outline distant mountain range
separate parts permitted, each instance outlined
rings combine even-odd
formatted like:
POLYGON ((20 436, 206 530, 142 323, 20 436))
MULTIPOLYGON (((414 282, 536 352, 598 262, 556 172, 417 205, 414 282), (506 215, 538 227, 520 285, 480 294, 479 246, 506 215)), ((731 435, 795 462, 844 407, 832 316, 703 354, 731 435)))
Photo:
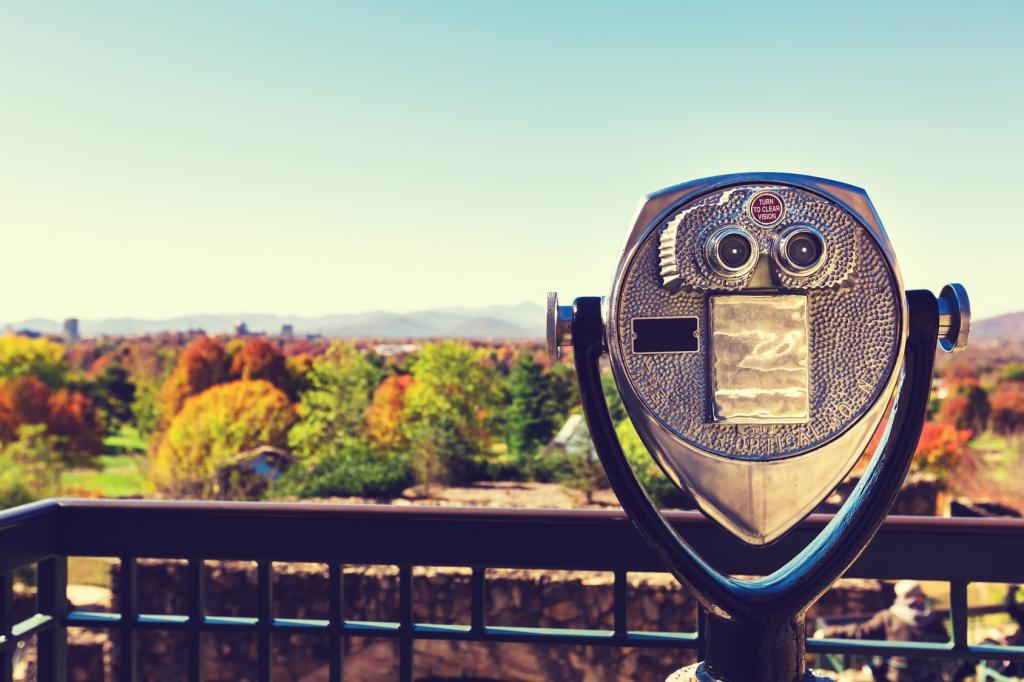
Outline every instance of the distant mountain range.
MULTIPOLYGON (((544 308, 538 304, 526 302, 515 305, 497 305, 480 308, 451 307, 405 313, 393 313, 381 311, 351 314, 336 314, 317 317, 282 316, 265 314, 193 315, 155 320, 131 318, 83 319, 78 323, 82 336, 129 335, 201 329, 211 334, 232 333, 237 322, 245 321, 249 332, 278 334, 284 324, 292 324, 296 335, 318 334, 329 337, 363 337, 388 339, 445 337, 487 339, 541 339, 544 333, 544 308)), ((972 322, 971 340, 1024 340, 1024 311, 972 322)), ((2 324, 0 328, 56 334, 62 331, 62 321, 38 318, 2 324)))
MULTIPOLYGON (((155 320, 131 318, 82 319, 78 322, 81 336, 129 335, 201 329, 211 334, 232 333, 237 322, 244 321, 249 331, 277 334, 286 323, 292 325, 296 335, 318 334, 331 337, 412 338, 449 337, 483 339, 540 339, 544 333, 544 308, 538 304, 525 302, 517 305, 497 305, 480 308, 453 307, 405 313, 373 312, 350 314, 335 314, 316 317, 283 316, 262 314, 194 315, 155 320)), ((1 324, 0 327, 16 330, 30 330, 47 334, 61 333, 63 321, 39 318, 1 324)))
POLYGON ((1024 339, 1024 311, 1020 311, 982 320, 972 322, 971 335, 971 340, 989 340, 996 341, 1019 340, 1024 339))

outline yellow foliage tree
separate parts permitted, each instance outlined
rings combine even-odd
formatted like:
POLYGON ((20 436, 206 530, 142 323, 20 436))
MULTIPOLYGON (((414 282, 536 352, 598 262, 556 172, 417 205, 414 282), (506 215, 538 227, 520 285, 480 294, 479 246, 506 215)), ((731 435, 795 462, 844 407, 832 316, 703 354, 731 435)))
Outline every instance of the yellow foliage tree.
POLYGON ((295 412, 286 395, 267 381, 253 381, 238 381, 216 385, 195 396, 188 398, 163 435, 151 461, 150 480, 157 489, 172 494, 220 494, 225 492, 210 488, 217 485, 216 472, 230 462, 237 453, 263 445, 286 447, 287 434, 295 419, 295 412))
POLYGON ((62 345, 44 338, 32 338, 11 333, 0 336, 0 378, 9 378, 33 376, 39 379, 52 388, 55 388, 62 384, 67 368, 65 361, 65 350, 62 345))

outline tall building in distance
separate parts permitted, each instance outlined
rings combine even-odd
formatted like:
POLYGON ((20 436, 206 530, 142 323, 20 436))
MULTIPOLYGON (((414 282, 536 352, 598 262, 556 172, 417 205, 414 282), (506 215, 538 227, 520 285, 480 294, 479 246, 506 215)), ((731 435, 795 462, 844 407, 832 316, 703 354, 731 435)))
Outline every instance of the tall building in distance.
POLYGON ((294 340, 294 329, 292 324, 283 324, 282 326, 280 335, 282 339, 287 342, 294 340))
POLYGON ((67 342, 74 342, 80 339, 79 326, 79 320, 76 318, 68 318, 64 320, 63 327, 63 333, 64 337, 67 342))
POLYGON ((249 335, 249 331, 247 326, 244 321, 239 320, 235 325, 235 336, 240 337, 249 335))

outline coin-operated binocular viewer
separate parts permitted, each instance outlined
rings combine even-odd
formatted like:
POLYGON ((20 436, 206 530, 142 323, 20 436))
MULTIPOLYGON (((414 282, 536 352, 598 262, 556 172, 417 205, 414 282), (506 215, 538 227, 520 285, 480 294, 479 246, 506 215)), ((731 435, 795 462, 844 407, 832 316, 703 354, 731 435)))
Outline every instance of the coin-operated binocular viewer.
POLYGON ((928 291, 905 291, 892 247, 865 191, 834 181, 789 174, 737 174, 689 182, 650 195, 640 209, 621 254, 609 298, 578 297, 572 306, 560 306, 554 293, 548 300, 548 350, 557 355, 560 346, 572 346, 585 415, 598 453, 621 505, 669 570, 697 597, 705 609, 705 661, 684 673, 684 679, 791 682, 811 678, 804 662, 806 609, 855 561, 890 510, 909 468, 925 418, 937 341, 947 352, 965 347, 971 317, 965 289, 948 284, 937 298, 928 291), (749 580, 722 574, 700 557, 661 515, 628 466, 609 415, 600 380, 600 359, 606 352, 624 406, 642 440, 665 474, 711 518, 756 551, 780 538, 822 502, 869 449, 873 457, 855 489, 827 527, 795 557, 771 575, 749 580))

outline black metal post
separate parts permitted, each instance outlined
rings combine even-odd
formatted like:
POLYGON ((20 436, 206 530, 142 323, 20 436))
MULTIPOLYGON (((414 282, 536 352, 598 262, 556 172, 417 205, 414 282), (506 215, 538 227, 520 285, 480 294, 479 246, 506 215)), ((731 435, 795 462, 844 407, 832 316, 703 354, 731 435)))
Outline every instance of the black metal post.
POLYGON ((808 675, 803 660, 806 639, 803 613, 859 556, 878 529, 893 504, 908 470, 921 432, 930 391, 936 341, 938 337, 938 307, 934 296, 925 290, 907 293, 909 314, 904 374, 888 436, 849 499, 830 524, 789 562, 768 576, 752 580, 739 580, 715 571, 669 524, 646 494, 624 455, 609 414, 600 379, 600 359, 605 350, 600 298, 576 298, 572 335, 576 369, 583 409, 596 449, 616 495, 631 520, 668 569, 707 609, 704 642, 706 649, 704 671, 725 682, 796 682, 808 675))
POLYGON ((329 682, 341 682, 343 675, 343 652, 344 648, 343 627, 344 616, 343 569, 340 563, 332 562, 329 569, 329 638, 329 682))
POLYGON ((134 557, 123 556, 120 560, 119 578, 117 595, 119 604, 120 623, 118 647, 120 652, 119 661, 120 668, 118 678, 120 682, 138 682, 138 632, 135 626, 135 621, 138 615, 137 562, 134 557))
POLYGON ((258 593, 257 606, 260 628, 257 638, 257 679, 261 682, 270 682, 272 677, 272 639, 271 630, 273 623, 273 563, 268 560, 258 560, 257 565, 257 587, 258 593))
POLYGON ((705 669, 716 680, 752 682, 771 682, 800 680, 806 675, 807 667, 805 661, 805 622, 803 614, 790 618, 767 618, 749 623, 732 621, 707 613, 702 629, 705 669))
POLYGON ((190 558, 187 564, 188 616, 187 645, 188 649, 187 678, 189 682, 203 682, 204 674, 204 666, 202 646, 203 640, 203 631, 202 627, 205 620, 205 566, 202 558, 190 558))
MULTIPOLYGON (((0 635, 9 640, 14 624, 14 612, 13 577, 10 572, 5 572, 0 577, 0 635)), ((13 682, 13 659, 14 645, 0 647, 0 682, 13 682)))
POLYGON ((53 618, 53 625, 37 635, 38 667, 38 682, 65 682, 68 676, 67 657, 67 638, 65 622, 68 610, 67 595, 67 558, 63 556, 54 556, 38 563, 37 584, 38 611, 53 618))

